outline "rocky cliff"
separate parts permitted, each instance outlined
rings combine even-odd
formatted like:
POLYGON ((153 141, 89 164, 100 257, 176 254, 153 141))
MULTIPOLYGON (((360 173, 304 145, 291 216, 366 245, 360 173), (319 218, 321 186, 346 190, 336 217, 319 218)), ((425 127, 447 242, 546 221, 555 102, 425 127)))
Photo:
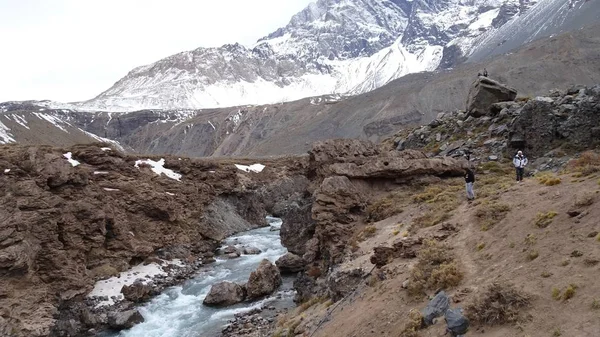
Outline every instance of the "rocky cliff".
MULTIPOLYGON (((152 159, 128 156, 104 144, 74 146, 66 150, 42 146, 26 146, 6 145, 0 147, 0 270, 0 330, 3 336, 48 336, 62 313, 56 309, 69 310, 81 302, 97 280, 106 278, 149 259, 180 260, 187 263, 212 254, 219 241, 234 233, 266 225, 265 218, 275 202, 280 202, 296 193, 295 186, 279 187, 280 181, 306 175, 303 159, 266 161, 267 168, 261 173, 240 171, 234 164, 247 164, 246 160, 232 161, 193 160, 186 158, 169 157, 152 159), (277 195, 270 195, 270 190, 278 190, 277 195)), ((75 328, 58 328, 59 335, 76 333, 81 326, 77 323, 75 328)))

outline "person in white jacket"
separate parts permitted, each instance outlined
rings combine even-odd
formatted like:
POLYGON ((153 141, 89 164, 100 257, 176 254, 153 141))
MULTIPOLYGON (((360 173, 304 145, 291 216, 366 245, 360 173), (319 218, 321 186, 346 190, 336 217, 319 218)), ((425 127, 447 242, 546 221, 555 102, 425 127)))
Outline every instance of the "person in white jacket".
POLYGON ((513 163, 516 169, 516 179, 518 183, 522 182, 524 173, 524 169, 527 164, 528 164, 528 160, 522 151, 518 151, 513 160, 513 163))

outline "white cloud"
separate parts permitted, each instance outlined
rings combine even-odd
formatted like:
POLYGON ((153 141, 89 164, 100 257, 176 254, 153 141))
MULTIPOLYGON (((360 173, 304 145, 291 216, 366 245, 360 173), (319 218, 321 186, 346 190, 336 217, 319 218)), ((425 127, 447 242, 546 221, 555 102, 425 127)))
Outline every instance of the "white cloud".
POLYGON ((2 43, 0 53, 0 101, 34 99, 49 99, 66 102, 90 99, 109 87, 133 68, 182 51, 237 42, 248 45, 287 23, 292 15, 308 5, 312 0, 91 0, 0 0, 0 34, 2 43))

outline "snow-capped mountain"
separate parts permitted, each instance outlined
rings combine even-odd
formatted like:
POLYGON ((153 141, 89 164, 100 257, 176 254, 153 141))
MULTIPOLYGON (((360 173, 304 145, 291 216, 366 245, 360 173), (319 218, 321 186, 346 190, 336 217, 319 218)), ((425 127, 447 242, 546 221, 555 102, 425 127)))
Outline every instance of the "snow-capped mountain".
POLYGON ((355 94, 370 91, 406 74, 453 66, 464 55, 468 55, 474 40, 492 28, 499 27, 527 10, 537 0, 318 0, 293 17, 288 25, 261 39, 253 46, 231 44, 216 48, 200 48, 171 56, 152 64, 136 68, 109 89, 92 100, 77 104, 84 110, 127 111, 150 108, 201 108, 284 102, 324 94, 355 94))

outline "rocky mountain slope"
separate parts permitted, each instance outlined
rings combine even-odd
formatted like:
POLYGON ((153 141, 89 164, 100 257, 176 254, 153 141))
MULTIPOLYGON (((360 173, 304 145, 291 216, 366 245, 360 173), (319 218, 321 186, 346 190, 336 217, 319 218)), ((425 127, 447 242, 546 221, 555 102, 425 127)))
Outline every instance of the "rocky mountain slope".
MULTIPOLYGON (((278 103, 312 96, 330 94, 358 94, 370 91, 406 74, 452 67, 477 50, 480 45, 487 50, 484 42, 475 42, 507 23, 522 22, 522 17, 532 7, 538 12, 556 0, 490 0, 478 1, 438 0, 318 0, 294 16, 289 23, 251 46, 231 44, 216 48, 202 48, 177 54, 151 64, 136 68, 96 98, 78 105, 80 109, 122 112, 142 109, 209 108, 254 104, 278 103)), ((570 8, 572 16, 577 18, 577 28, 599 20, 581 14, 594 3, 570 8)), ((546 25, 546 17, 541 15, 527 17, 527 23, 533 26, 546 25)), ((550 35, 544 31, 521 35, 528 40, 550 35)), ((520 46, 522 41, 517 41, 512 47, 520 46)))
POLYGON ((433 73, 411 74, 368 93, 350 97, 322 96, 281 104, 198 110, 149 110, 120 114, 103 112, 85 113, 67 109, 51 109, 44 103, 5 103, 0 105, 0 122, 7 137, 0 140, 30 144, 43 143, 58 146, 69 146, 82 142, 93 142, 98 140, 88 136, 75 137, 78 128, 94 135, 115 140, 133 152, 195 156, 213 156, 234 155, 257 156, 302 153, 308 150, 312 142, 332 138, 357 138, 377 141, 393 135, 400 127, 430 123, 441 111, 466 110, 465 94, 481 69, 487 67, 492 77, 515 88, 520 97, 533 97, 547 94, 549 90, 580 84, 591 85, 600 82, 600 39, 597 33, 598 25, 571 33, 567 33, 531 43, 509 55, 498 56, 481 63, 467 63, 450 70, 433 73), (46 113, 55 123, 37 116, 46 113), (73 136, 63 130, 70 130, 74 126, 73 136))
MULTIPOLYGON (((399 316, 425 305, 425 296, 442 287, 457 299, 475 307, 472 321, 487 332, 490 316, 481 316, 490 305, 478 305, 477 298, 486 294, 479 286, 516 277, 527 278, 521 290, 526 298, 540 298, 507 313, 511 319, 531 312, 521 327, 537 337, 545 320, 557 318, 563 307, 549 307, 552 295, 562 301, 561 305, 574 306, 573 296, 589 299, 598 290, 593 280, 598 264, 594 211, 600 156, 594 152, 579 153, 596 145, 600 87, 577 87, 536 98, 497 103, 503 96, 492 94, 507 89, 482 77, 477 85, 488 92, 471 91, 469 112, 447 111, 426 126, 404 131, 381 144, 358 140, 331 140, 316 143, 306 156, 291 156, 261 161, 266 167, 260 174, 241 170, 233 164, 255 164, 255 160, 205 159, 142 157, 123 154, 103 144, 82 145, 66 150, 42 146, 1 145, 0 182, 0 332, 9 336, 80 336, 107 314, 94 311, 94 303, 83 300, 95 282, 145 261, 179 259, 193 266, 210 258, 217 242, 229 234, 263 224, 267 212, 282 218, 281 241, 295 257, 294 269, 304 268, 294 283, 298 301, 308 301, 303 310, 329 298, 329 305, 345 299, 370 276, 369 283, 387 290, 383 299, 366 289, 372 304, 394 300, 399 316), (518 147, 530 154, 531 170, 553 169, 563 175, 545 174, 526 182, 523 189, 514 186, 510 157, 518 147), (477 165, 477 201, 469 206, 462 202, 464 183, 462 179, 465 153, 472 153, 473 165, 477 165), (504 252, 523 241, 526 248, 504 252), (536 210, 520 208, 524 199, 536 210), (564 232, 569 232, 574 242, 565 242, 564 232)), ((318 332, 326 337, 334 328, 344 336, 399 334, 406 321, 401 318, 376 330, 369 322, 353 315, 352 331, 346 329, 348 315, 338 315, 318 332)), ((556 320, 557 327, 574 335, 589 336, 599 327, 593 311, 579 307, 567 318, 556 320)), ((318 307, 299 317, 292 313, 276 328, 299 334, 315 331, 325 308, 318 307)), ((509 319, 490 331, 509 336, 514 329, 509 319)), ((381 318, 390 316, 376 308, 372 310, 381 318)), ((125 300, 121 309, 133 309, 133 304, 125 300)), ((347 313, 360 310, 350 302, 347 313)), ((422 333, 438 333, 439 325, 422 333)))

